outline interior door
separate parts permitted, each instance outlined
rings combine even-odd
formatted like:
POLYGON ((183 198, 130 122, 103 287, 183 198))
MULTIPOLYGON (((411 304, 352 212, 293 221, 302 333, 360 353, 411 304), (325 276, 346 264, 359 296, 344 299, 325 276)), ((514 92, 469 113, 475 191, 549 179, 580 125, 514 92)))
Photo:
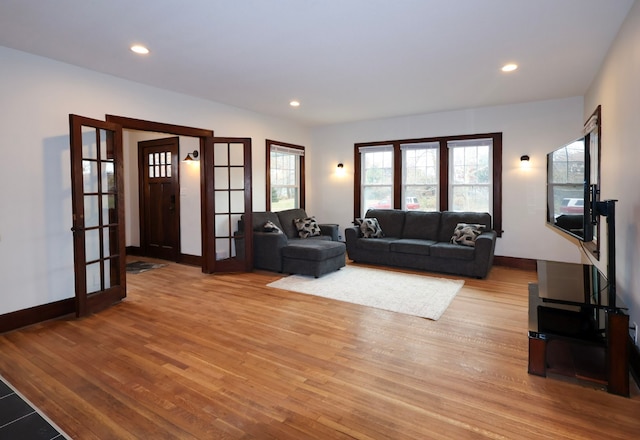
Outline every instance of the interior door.
POLYGON ((139 154, 140 222, 141 251, 144 256, 153 257, 178 262, 180 250, 180 197, 178 156, 179 146, 179 137, 168 138, 139 142, 138 147, 139 154))
POLYGON ((70 136, 71 178, 73 222, 76 315, 80 317, 99 311, 123 299, 126 295, 124 215, 124 199, 122 129, 120 125, 70 114, 70 136))
POLYGON ((252 203, 251 138, 232 138, 208 137, 205 142, 204 161, 203 221, 204 227, 203 233, 206 259, 202 270, 207 273, 251 271, 253 258, 252 249, 251 216, 252 203))

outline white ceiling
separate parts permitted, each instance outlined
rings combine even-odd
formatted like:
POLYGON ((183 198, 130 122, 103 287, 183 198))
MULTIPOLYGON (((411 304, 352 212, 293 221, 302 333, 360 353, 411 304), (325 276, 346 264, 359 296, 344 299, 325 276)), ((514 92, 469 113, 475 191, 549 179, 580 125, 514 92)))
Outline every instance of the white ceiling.
POLYGON ((270 115, 291 119, 307 125, 320 125, 352 121, 584 95, 634 0, 119 0, 99 1, 77 0, 1 0, 0 5, 0 45, 13 48, 147 84, 270 115), (152 53, 142 57, 128 51, 133 42, 147 45, 152 53), (521 68, 507 76, 498 69, 506 62, 517 62, 521 68), (287 103, 295 98, 303 104, 295 110, 287 103))

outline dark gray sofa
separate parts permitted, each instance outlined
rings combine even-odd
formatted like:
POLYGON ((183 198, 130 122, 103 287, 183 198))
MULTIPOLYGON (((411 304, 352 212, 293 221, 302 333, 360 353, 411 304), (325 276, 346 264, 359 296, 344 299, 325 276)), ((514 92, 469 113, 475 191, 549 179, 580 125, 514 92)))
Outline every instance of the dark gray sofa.
POLYGON ((355 262, 386 265, 461 275, 470 277, 485 278, 493 264, 494 253, 497 233, 492 230, 491 217, 489 213, 461 212, 434 212, 406 211, 390 209, 370 209, 364 217, 377 219, 384 234, 383 238, 364 238, 358 226, 346 228, 345 234, 348 257, 355 262), (459 223, 476 224, 485 225, 486 229, 475 241, 475 247, 451 243, 454 230, 459 223))
POLYGON ((304 209, 291 209, 278 212, 252 212, 252 219, 254 268, 280 272, 310 275, 317 277, 345 266, 346 262, 344 243, 339 242, 339 228, 337 224, 319 224, 321 235, 304 238, 300 238, 293 220, 308 217, 304 209), (269 221, 276 225, 282 232, 266 232, 263 227, 269 221))

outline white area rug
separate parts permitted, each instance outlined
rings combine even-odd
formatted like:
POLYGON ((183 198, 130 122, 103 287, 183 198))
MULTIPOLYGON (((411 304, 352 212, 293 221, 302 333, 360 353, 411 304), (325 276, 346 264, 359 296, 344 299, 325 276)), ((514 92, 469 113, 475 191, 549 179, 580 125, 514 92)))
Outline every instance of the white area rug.
POLYGON ((288 276, 271 283, 268 286, 377 308, 436 320, 442 315, 464 284, 463 280, 453 280, 353 266, 348 265, 337 271, 315 278, 311 276, 295 275, 288 276))

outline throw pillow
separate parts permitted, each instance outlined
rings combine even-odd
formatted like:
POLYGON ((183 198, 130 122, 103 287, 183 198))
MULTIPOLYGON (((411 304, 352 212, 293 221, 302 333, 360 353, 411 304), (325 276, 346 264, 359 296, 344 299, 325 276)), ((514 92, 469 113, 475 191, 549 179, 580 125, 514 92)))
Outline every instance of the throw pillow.
POLYGON ((269 221, 267 221, 263 226, 263 231, 266 232, 273 232, 280 233, 281 231, 273 222, 269 221))
POLYGON ((451 243, 459 244, 461 245, 475 247, 476 238, 486 229, 485 225, 478 224, 474 224, 458 223, 454 231, 453 235, 451 239, 451 243))
POLYGON ((363 219, 355 219, 359 226, 364 238, 380 238, 385 236, 378 222, 377 218, 365 218, 363 219))
POLYGON ((306 238, 314 236, 320 236, 321 232, 320 228, 314 216, 302 219, 294 219, 294 223, 298 231, 299 238, 306 238))

